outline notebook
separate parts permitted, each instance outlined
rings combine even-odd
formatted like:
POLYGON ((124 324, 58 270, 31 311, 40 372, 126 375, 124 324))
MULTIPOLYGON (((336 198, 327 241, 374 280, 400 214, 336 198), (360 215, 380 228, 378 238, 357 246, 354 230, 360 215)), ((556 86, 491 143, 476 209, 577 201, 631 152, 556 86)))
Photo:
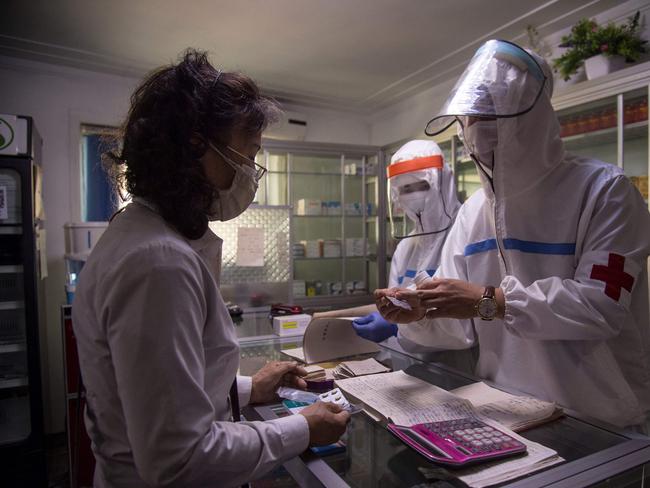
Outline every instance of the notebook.
POLYGON ((299 360, 307 364, 311 364, 368 353, 377 353, 380 349, 376 343, 362 338, 356 334, 352 326, 353 317, 339 318, 325 318, 313 318, 308 325, 303 336, 303 344, 301 348, 286 349, 282 351, 284 354, 299 360))

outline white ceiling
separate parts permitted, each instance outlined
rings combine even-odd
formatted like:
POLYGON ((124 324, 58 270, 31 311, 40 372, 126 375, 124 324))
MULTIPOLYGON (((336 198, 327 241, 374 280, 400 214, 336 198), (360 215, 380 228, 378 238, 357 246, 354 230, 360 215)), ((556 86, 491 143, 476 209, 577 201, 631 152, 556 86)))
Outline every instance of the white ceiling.
POLYGON ((525 42, 525 27, 531 23, 544 35, 567 27, 580 18, 594 15, 620 3, 615 0, 241 0, 4 0, 0 20, 0 53, 113 73, 140 76, 148 70, 171 61, 187 46, 209 50, 213 63, 227 69, 241 70, 254 77, 266 91, 282 99, 300 103, 366 112, 373 111, 456 76, 481 42, 492 37, 525 42))

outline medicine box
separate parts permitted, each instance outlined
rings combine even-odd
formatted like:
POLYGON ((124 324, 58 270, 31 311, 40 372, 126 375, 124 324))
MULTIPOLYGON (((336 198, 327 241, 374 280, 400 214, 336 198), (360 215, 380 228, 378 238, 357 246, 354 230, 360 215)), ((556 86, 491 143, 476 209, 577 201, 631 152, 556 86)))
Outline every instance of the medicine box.
POLYGON ((321 200, 313 199, 300 199, 297 201, 296 212, 297 215, 322 215, 322 204, 321 200))
POLYGON ((293 297, 305 297, 306 295, 306 285, 304 280, 293 280, 292 285, 293 297))
POLYGON ((305 252, 304 256, 308 258, 317 258, 323 256, 323 240, 309 240, 307 241, 301 241, 305 248, 305 252))
POLYGON ((341 257, 341 240, 323 240, 323 252, 322 257, 335 258, 341 257))
POLYGON ((296 315, 292 315, 273 317, 273 333, 279 336, 288 336, 303 335, 308 325, 311 320, 311 316, 307 314, 300 314, 296 315))
POLYGON ((366 239, 362 238, 345 238, 346 248, 346 256, 364 256, 366 248, 366 239))

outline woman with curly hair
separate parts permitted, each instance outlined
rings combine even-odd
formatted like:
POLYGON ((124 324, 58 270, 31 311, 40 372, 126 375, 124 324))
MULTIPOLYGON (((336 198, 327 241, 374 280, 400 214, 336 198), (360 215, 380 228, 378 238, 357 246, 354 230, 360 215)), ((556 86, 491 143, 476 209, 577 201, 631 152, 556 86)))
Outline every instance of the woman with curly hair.
POLYGON ((278 112, 273 101, 261 95, 255 83, 245 75, 214 70, 204 53, 188 50, 178 64, 162 68, 147 77, 132 96, 129 114, 123 128, 121 151, 108 154, 107 163, 119 182, 133 197, 133 202, 115 216, 94 249, 81 274, 72 311, 82 374, 87 392, 86 424, 97 463, 94 482, 95 487, 176 486, 233 486, 259 477, 312 445, 328 444, 337 440, 344 431, 349 415, 333 404, 317 403, 303 410, 302 414, 265 422, 238 422, 238 404, 272 401, 280 383, 304 388, 304 369, 291 362, 271 362, 252 377, 238 377, 239 351, 235 330, 218 288, 222 241, 208 229, 208 220, 230 220, 244 211, 253 200, 264 170, 253 161, 261 143, 261 133, 278 112))

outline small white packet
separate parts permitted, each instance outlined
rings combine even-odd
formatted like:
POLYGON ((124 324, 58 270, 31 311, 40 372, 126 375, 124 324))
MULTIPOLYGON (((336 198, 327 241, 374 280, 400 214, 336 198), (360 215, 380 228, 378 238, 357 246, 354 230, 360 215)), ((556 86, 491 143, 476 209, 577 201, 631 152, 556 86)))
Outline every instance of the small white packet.
POLYGON ((392 303, 397 306, 406 310, 412 310, 412 307, 406 301, 400 300, 394 297, 388 296, 385 297, 392 303))

